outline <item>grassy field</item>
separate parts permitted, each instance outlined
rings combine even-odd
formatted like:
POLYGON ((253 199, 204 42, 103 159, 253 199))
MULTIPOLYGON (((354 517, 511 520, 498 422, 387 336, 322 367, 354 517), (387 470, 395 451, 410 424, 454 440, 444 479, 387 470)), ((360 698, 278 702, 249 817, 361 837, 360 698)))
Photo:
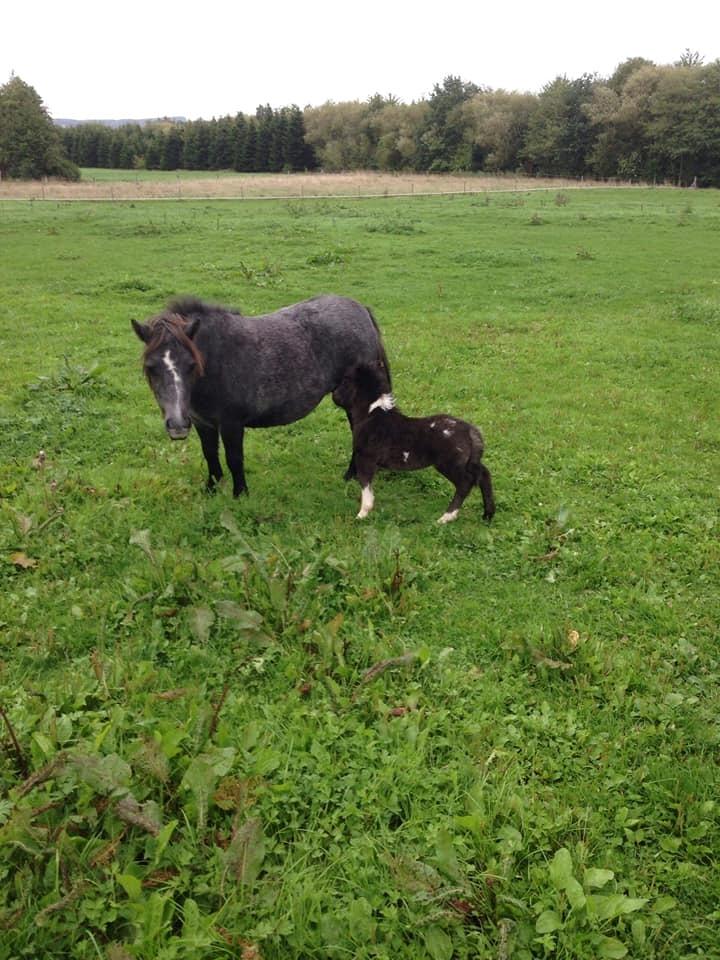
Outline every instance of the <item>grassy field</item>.
POLYGON ((720 195, 711 191, 607 190, 390 200, 73 204, 0 202, 1 243, 0 682, 3 734, 0 762, 0 958, 385 958, 389 960, 494 960, 718 957, 718 801, 720 561, 718 376, 720 195), (353 296, 372 307, 383 329, 399 405, 411 415, 447 410, 482 426, 499 508, 492 526, 482 522, 480 493, 472 494, 455 524, 436 526, 451 491, 433 472, 378 477, 375 512, 359 523, 357 485, 341 481, 350 443, 343 415, 328 401, 298 425, 250 433, 245 449, 250 498, 207 497, 198 439, 172 444, 144 381, 129 320, 157 313, 172 294, 193 293, 260 313, 325 290, 353 296))

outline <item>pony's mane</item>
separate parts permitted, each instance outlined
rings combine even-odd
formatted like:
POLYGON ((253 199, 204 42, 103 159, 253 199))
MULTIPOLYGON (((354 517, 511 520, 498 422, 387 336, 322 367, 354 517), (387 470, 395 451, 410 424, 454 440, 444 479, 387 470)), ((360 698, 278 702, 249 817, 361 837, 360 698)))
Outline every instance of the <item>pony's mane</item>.
POLYGON ((196 297, 190 296, 180 296, 170 300, 168 304, 168 311, 183 316, 206 316, 217 313, 229 313, 241 316, 242 312, 238 309, 216 304, 210 304, 196 297))
POLYGON ((205 358, 193 340, 187 336, 185 329, 189 322, 179 313, 168 310, 154 317, 150 322, 151 336, 145 347, 143 359, 145 359, 169 340, 175 339, 190 352, 197 367, 198 375, 203 376, 205 369, 205 358))

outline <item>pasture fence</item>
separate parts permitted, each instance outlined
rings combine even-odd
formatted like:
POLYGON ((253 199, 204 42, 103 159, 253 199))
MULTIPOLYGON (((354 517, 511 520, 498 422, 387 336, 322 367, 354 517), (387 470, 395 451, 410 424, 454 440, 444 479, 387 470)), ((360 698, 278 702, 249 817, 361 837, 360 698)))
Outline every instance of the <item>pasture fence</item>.
POLYGON ((57 201, 103 201, 253 200, 390 199, 421 196, 433 197, 500 193, 522 193, 553 190, 649 186, 640 182, 521 176, 464 176, 448 174, 422 175, 375 174, 366 172, 349 174, 305 174, 255 175, 221 174, 214 178, 168 178, 88 179, 73 183, 51 179, 39 181, 4 181, 0 183, 0 200, 57 201))

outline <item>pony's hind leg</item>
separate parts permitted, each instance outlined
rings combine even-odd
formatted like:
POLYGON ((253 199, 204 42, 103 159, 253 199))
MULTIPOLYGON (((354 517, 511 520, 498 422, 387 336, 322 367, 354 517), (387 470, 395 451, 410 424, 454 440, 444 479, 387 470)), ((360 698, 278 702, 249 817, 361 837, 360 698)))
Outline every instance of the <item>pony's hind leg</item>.
POLYGON ((208 478, 206 484, 207 492, 213 492, 217 483, 222 479, 223 473, 218 454, 219 444, 219 434, 216 427, 196 423, 195 426, 201 442, 203 452, 208 468, 208 478))

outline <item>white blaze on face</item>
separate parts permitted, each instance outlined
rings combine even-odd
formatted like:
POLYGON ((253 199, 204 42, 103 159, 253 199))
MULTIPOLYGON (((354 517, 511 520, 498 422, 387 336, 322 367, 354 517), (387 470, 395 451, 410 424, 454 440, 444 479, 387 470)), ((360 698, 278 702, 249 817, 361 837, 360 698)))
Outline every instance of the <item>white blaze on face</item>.
POLYGON ((175 364, 168 348, 163 356, 163 360, 168 370, 173 377, 176 387, 180 382, 180 381, 175 364))
POLYGON ((163 355, 163 361, 169 373, 171 374, 175 390, 175 403, 168 402, 168 407, 165 411, 166 417, 180 421, 184 420, 184 415, 181 408, 181 403, 183 392, 183 385, 175 364, 168 348, 163 355))
POLYGON ((374 495, 371 486, 369 485, 362 488, 361 499, 361 505, 359 513, 357 515, 357 519, 364 519, 372 509, 374 505, 374 495))

